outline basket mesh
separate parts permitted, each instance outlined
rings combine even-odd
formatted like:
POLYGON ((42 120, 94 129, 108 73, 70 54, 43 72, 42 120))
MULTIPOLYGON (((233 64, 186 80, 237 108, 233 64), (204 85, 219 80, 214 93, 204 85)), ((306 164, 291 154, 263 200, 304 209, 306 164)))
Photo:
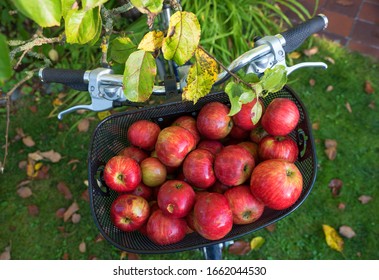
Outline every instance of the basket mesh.
POLYGON ((113 115, 102 121, 95 130, 91 142, 88 161, 89 167, 89 189, 92 215, 98 228, 105 238, 116 247, 127 252, 142 253, 167 253, 193 249, 211 245, 235 239, 262 228, 283 218, 299 207, 311 191, 316 175, 316 160, 315 151, 311 129, 304 105, 293 91, 285 86, 280 92, 268 95, 264 100, 266 107, 274 98, 283 97, 290 99, 296 103, 300 112, 300 120, 297 128, 289 135, 298 143, 300 155, 295 163, 303 175, 303 191, 297 202, 291 207, 281 211, 277 211, 266 208, 261 218, 252 224, 244 225, 234 225, 230 233, 220 240, 212 241, 205 239, 196 233, 188 234, 182 241, 170 245, 160 246, 153 243, 145 236, 138 232, 124 232, 116 228, 111 221, 109 211, 113 200, 117 197, 117 193, 109 189, 103 182, 101 175, 106 162, 129 144, 126 135, 128 127, 137 120, 146 119, 154 121, 162 127, 169 125, 176 117, 184 115, 191 115, 195 116, 204 104, 214 101, 218 101, 230 106, 228 96, 224 93, 212 93, 201 99, 197 103, 177 101, 152 107, 147 107, 113 115))

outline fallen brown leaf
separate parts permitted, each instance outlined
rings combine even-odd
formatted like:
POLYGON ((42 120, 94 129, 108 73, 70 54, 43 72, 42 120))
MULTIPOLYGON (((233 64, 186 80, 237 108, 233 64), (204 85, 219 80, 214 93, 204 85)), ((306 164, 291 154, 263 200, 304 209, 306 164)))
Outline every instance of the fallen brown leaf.
POLYGON ((343 210, 345 210, 346 206, 346 204, 341 202, 340 204, 339 202, 338 209, 343 210))
POLYGON ((79 206, 75 200, 69 207, 66 211, 63 216, 64 222, 67 222, 75 212, 79 210, 79 206))
POLYGON ((22 128, 16 128, 16 133, 20 139, 26 137, 26 136, 22 128))
POLYGON ((50 150, 45 152, 40 152, 41 156, 46 159, 52 161, 50 162, 56 163, 60 161, 62 157, 60 154, 60 153, 54 151, 54 150, 50 150))
POLYGON ((128 260, 140 260, 141 259, 140 255, 132 253, 128 253, 128 260))
POLYGON ((333 179, 329 182, 328 187, 331 189, 333 197, 335 197, 339 195, 342 187, 343 186, 343 182, 342 180, 335 178, 337 179, 333 179))
POLYGON ((334 87, 332 85, 328 85, 326 89, 326 92, 330 92, 333 91, 334 87))
POLYGON ((51 176, 49 176, 49 172, 50 166, 46 165, 43 165, 37 172, 36 176, 35 176, 36 178, 41 180, 46 179, 47 179, 51 176))
POLYGON ((59 218, 63 218, 64 216, 65 211, 66 213, 66 208, 59 208, 55 213, 56 217, 59 218))
POLYGON ((312 129, 315 130, 319 130, 320 126, 320 123, 318 122, 316 122, 312 124, 312 129))
POLYGON ((105 239, 101 233, 99 233, 95 238, 94 242, 97 243, 102 241, 105 240, 105 239))
POLYGON ((22 141, 27 147, 31 147, 35 146, 35 143, 31 136, 26 136, 22 138, 22 141))
POLYGON ((87 132, 89 128, 90 122, 88 121, 90 120, 85 118, 83 119, 79 122, 79 123, 77 128, 79 132, 87 132))
POLYGON ((17 190, 17 194, 22 198, 27 198, 31 196, 32 194, 32 190, 28 187, 21 187, 17 190))
POLYGON ((328 56, 324 58, 324 59, 332 64, 335 64, 335 60, 332 58, 328 56))
POLYGON ((228 250, 230 254, 242 256, 243 255, 245 255, 251 251, 250 243, 246 241, 242 240, 238 240, 233 243, 233 244, 229 246, 228 250))
POLYGON ((37 205, 29 205, 27 206, 29 215, 33 216, 37 216, 39 213, 39 209, 37 205))
POLYGON ((324 144, 326 148, 333 147, 337 147, 337 145, 338 145, 336 140, 332 139, 326 139, 324 142, 324 144))
POLYGON ((372 86, 371 82, 366 80, 365 83, 365 92, 368 94, 373 94, 374 92, 374 90, 372 86))
POLYGON ((330 147, 328 148, 327 148, 324 150, 329 160, 334 160, 336 157, 337 153, 337 149, 334 147, 330 147))
POLYGON ((369 108, 374 110, 376 107, 375 102, 373 99, 369 104, 368 106, 369 108))
POLYGON ((351 227, 347 226, 344 225, 339 228, 339 233, 343 236, 350 239, 351 238, 357 235, 356 234, 354 231, 351 227))
POLYGON ((315 86, 316 81, 314 79, 310 79, 309 82, 310 86, 313 86, 311 87, 315 86))
POLYGON ((81 215, 77 213, 74 213, 71 218, 72 222, 75 224, 79 223, 81 219, 81 215))
POLYGON ((309 49, 304 50, 303 53, 307 56, 309 57, 314 55, 318 53, 319 50, 317 46, 315 46, 309 49))
POLYGON ((79 250, 81 253, 85 253, 86 251, 86 244, 83 240, 79 245, 79 250))
POLYGON ((347 102, 346 101, 345 106, 349 113, 352 113, 352 109, 350 104, 351 103, 347 102))
POLYGON ((68 253, 64 253, 62 257, 63 260, 69 260, 69 254, 68 253))
POLYGON ((5 247, 4 251, 0 254, 0 260, 11 260, 11 246, 6 246, 8 247, 5 247))
POLYGON ((266 230, 270 232, 274 232, 276 229, 276 224, 274 223, 272 224, 271 224, 265 227, 266 230))
POLYGON ((86 190, 82 192, 81 197, 82 199, 88 202, 90 201, 89 195, 89 191, 87 190, 86 190))
POLYGON ((362 204, 366 204, 372 200, 372 197, 367 195, 361 195, 358 199, 362 204))
POLYGON ((64 182, 59 182, 57 186, 58 191, 62 194, 64 195, 65 199, 70 200, 73 198, 72 194, 70 190, 64 182))
POLYGON ((25 160, 23 160, 19 162, 18 165, 19 169, 23 170, 26 169, 27 165, 27 161, 25 160))

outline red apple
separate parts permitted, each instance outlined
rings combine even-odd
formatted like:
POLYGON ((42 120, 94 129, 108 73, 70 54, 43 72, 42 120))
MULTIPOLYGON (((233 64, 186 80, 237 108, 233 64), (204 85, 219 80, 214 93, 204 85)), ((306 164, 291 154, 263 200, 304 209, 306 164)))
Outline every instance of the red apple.
POLYGON ((174 125, 182 127, 186 129, 191 132, 195 139, 196 143, 197 144, 200 140, 200 135, 198 129, 197 130, 196 120, 194 117, 190 116, 181 116, 174 121, 172 125, 174 125))
POLYGON ((135 146, 141 148, 145 150, 150 151, 154 149, 157 138, 161 130, 159 126, 155 123, 151 121, 147 120, 138 120, 129 126, 127 133, 127 138, 130 143, 135 146))
POLYGON ((276 98, 268 105, 266 111, 261 120, 262 126, 270 135, 277 136, 284 136, 290 133, 297 125, 299 121, 300 115, 299 110, 296 104, 292 100, 285 98, 276 98))
POLYGON ((109 188, 115 191, 120 192, 126 192, 133 191, 141 181, 141 171, 140 167, 137 162, 133 159, 128 157, 122 156, 113 156, 106 164, 103 173, 103 177, 106 184, 109 188))
POLYGON ((222 238, 229 233, 232 228, 233 224, 233 215, 227 200, 222 194, 216 193, 204 193, 196 198, 193 215, 193 225, 196 231, 203 237, 209 240, 218 240, 222 238))
POLYGON ((239 185, 241 186, 236 186, 229 189, 224 193, 224 195, 228 201, 228 202, 233 214, 233 220, 234 224, 248 224, 253 222, 259 219, 263 212, 264 208, 264 204, 252 195, 248 185, 239 185))
POLYGON ((118 154, 119 155, 133 158, 134 159, 138 162, 136 163, 141 163, 141 161, 148 157, 148 154, 146 152, 139 148, 132 146, 128 146, 121 150, 118 154))
POLYGON ((216 177, 220 182, 228 186, 235 186, 243 184, 247 180, 248 180, 255 165, 254 157, 244 148, 238 145, 230 145, 225 147, 224 147, 222 151, 216 155, 214 165, 214 169, 216 177))
POLYGON ((110 214, 111 220, 116 227, 123 231, 133 231, 138 229, 146 222, 148 218, 150 213, 150 209, 149 204, 144 198, 131 194, 122 194, 115 199, 112 204, 110 210, 110 214))
POLYGON ((159 245, 167 245, 179 242, 186 236, 187 228, 187 224, 185 220, 181 218, 175 218, 169 217, 163 214, 163 212, 159 209, 152 213, 147 223, 147 227, 146 232, 148 238, 155 243, 159 245))
POLYGON ((208 139, 217 140, 224 138, 229 134, 233 126, 232 118, 228 115, 230 110, 225 104, 216 101, 208 103, 201 108, 197 117, 197 128, 201 135, 208 139))
POLYGON ((161 162, 167 166, 173 167, 177 167, 181 165, 183 161, 187 154, 195 148, 196 142, 194 137, 191 132, 184 128, 177 126, 171 126, 165 128, 159 133, 155 148, 158 157, 161 162))
POLYGON ((183 181, 177 180, 168 180, 161 186, 157 196, 157 200, 159 207, 165 215, 176 218, 182 218, 186 216, 191 210, 195 201, 195 193, 192 187, 187 183, 183 181))
POLYGON ((215 183, 216 179, 213 168, 214 159, 214 155, 210 151, 203 149, 195 149, 188 154, 183 163, 183 172, 184 176, 188 182, 190 184, 195 187, 202 189, 208 188, 215 183))
POLYGON ((166 166, 157 158, 153 157, 149 157, 145 159, 140 163, 140 164, 142 175, 142 180, 145 185, 149 187, 156 187, 164 183, 166 179, 167 175, 167 173, 166 166))
POLYGON ((197 148, 205 149, 209 151, 214 155, 215 155, 221 151, 224 146, 223 145, 220 141, 216 140, 211 140, 206 139, 202 140, 198 143, 197 148))
POLYGON ((295 164, 279 159, 270 159, 262 162, 255 167, 251 176, 250 185, 250 189, 253 195, 258 199, 263 202, 266 206, 275 210, 283 210, 293 205, 299 199, 303 186, 303 179, 301 173, 295 164))
MULTIPOLYGON (((255 114, 254 110, 253 112, 252 110, 257 101, 255 97, 254 100, 248 103, 244 104, 242 104, 241 109, 237 114, 233 115, 233 123, 244 130, 249 131, 253 129, 258 126, 259 122, 255 124, 253 123, 252 118, 254 118, 255 114)), ((258 105, 263 115, 264 107, 265 109, 263 102, 259 99, 258 105)))
POLYGON ((248 141, 244 141, 237 144, 238 145, 244 147, 247 151, 251 152, 250 153, 253 157, 255 161, 255 163, 257 163, 259 162, 259 158, 258 149, 259 148, 258 144, 257 144, 253 142, 248 141))
POLYGON ((262 160, 275 159, 282 159, 294 163, 297 159, 299 152, 299 150, 296 142, 288 136, 270 136, 270 135, 263 138, 260 143, 258 148, 259 156, 262 160))
POLYGON ((268 134, 263 128, 260 124, 259 126, 250 131, 250 140, 255 143, 258 144, 264 137, 268 135, 268 134))
POLYGON ((152 188, 151 188, 147 186, 141 182, 140 182, 134 190, 130 192, 128 192, 126 193, 132 194, 143 197, 145 199, 148 201, 150 201, 151 200, 153 196, 153 192, 152 188))

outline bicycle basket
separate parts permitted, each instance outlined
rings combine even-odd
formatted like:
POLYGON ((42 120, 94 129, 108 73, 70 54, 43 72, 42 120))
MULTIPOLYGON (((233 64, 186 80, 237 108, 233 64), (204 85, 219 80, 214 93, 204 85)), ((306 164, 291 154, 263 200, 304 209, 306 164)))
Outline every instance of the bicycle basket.
POLYGON ((162 246, 156 245, 140 232, 124 232, 116 228, 110 220, 110 207, 117 194, 106 186, 101 177, 102 171, 107 161, 125 147, 129 145, 126 135, 128 127, 137 120, 146 119, 154 121, 162 127, 169 125, 173 120, 182 115, 191 115, 195 116, 202 106, 213 101, 218 101, 230 105, 228 96, 223 92, 209 94, 196 103, 179 101, 129 111, 112 115, 105 119, 98 125, 93 134, 90 146, 88 162, 89 168, 89 183, 90 205, 95 223, 105 239, 121 250, 136 253, 168 253, 194 249, 212 245, 227 241, 236 239, 260 229, 285 217, 298 208, 304 201, 312 189, 316 176, 316 157, 313 138, 311 132, 311 128, 305 107, 294 91, 286 86, 281 91, 274 94, 270 94, 263 100, 266 106, 275 98, 282 97, 289 98, 297 104, 300 112, 300 120, 298 126, 290 135, 298 144, 300 153, 299 158, 295 163, 303 175, 303 190, 299 199, 293 206, 285 210, 277 211, 266 208, 260 219, 249 225, 234 225, 231 231, 222 239, 215 241, 208 240, 194 232, 189 234, 181 241, 174 244, 162 246))

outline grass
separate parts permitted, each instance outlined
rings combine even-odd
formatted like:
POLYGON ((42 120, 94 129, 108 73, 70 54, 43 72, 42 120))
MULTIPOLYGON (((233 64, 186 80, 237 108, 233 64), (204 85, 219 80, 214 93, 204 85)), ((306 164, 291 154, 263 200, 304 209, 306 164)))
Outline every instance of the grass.
MULTIPOLYGON (((253 237, 262 236, 266 243, 257 251, 252 251, 244 256, 236 256, 225 251, 224 259, 379 259, 379 241, 377 237, 379 232, 379 224, 376 215, 379 211, 378 196, 379 166, 378 162, 379 144, 376 138, 379 134, 378 109, 367 107, 372 101, 379 105, 378 94, 379 87, 378 62, 358 54, 350 53, 339 46, 323 40, 316 40, 315 44, 319 47, 319 52, 310 58, 304 57, 293 61, 325 61, 325 57, 334 58, 335 64, 329 63, 329 69, 325 71, 320 69, 306 69, 293 73, 290 77, 290 84, 301 97, 307 108, 312 122, 319 124, 319 129, 314 130, 319 165, 318 176, 311 194, 301 207, 286 218, 277 222, 275 230, 271 232, 263 229, 245 236, 243 240, 250 241, 253 237), (326 246, 322 224, 327 224, 337 229, 344 224, 355 230, 356 236, 351 239, 344 238, 344 252, 340 253, 326 246), (330 161, 324 153, 324 139, 335 139, 338 143, 336 160, 330 161), (332 197, 328 184, 334 177, 344 181, 339 197, 332 197), (376 93, 370 95, 364 92, 364 84, 366 80, 371 82, 376 93), (367 204, 361 204, 358 199, 362 195, 370 195, 373 199, 367 204), (310 78, 315 80, 315 86, 308 85, 310 78), (347 207, 342 211, 338 207, 341 202, 347 207), (346 107, 347 101, 352 108, 351 114, 346 107), (325 89, 331 84, 334 89, 329 92, 325 89)), ((26 147, 20 140, 11 142, 5 173, 0 176, 0 253, 11 243, 11 259, 61 259, 67 257, 71 259, 120 259, 122 253, 105 241, 96 242, 98 231, 92 219, 88 202, 81 198, 82 192, 86 190, 87 168, 86 159, 91 133, 99 120, 93 120, 88 133, 80 132, 73 126, 84 116, 76 115, 68 115, 61 123, 61 129, 57 119, 47 117, 53 107, 52 102, 55 97, 38 92, 34 94, 28 94, 28 87, 24 87, 25 94, 14 104, 11 117, 10 139, 15 139, 17 128, 22 128, 25 134, 30 135, 36 143, 34 147, 26 147), (50 166, 48 179, 32 180, 28 185, 32 190, 33 196, 23 199, 17 195, 17 185, 27 178, 26 171, 18 167, 20 162, 26 160, 29 152, 46 151, 53 149, 62 154, 62 159, 57 163, 43 163, 50 166), (62 207, 67 208, 74 200, 79 204, 81 219, 79 223, 65 222, 55 216, 56 210, 62 207), (73 199, 67 200, 57 190, 56 186, 61 181, 66 183, 73 194, 73 199), (28 215, 28 205, 37 205, 40 213, 36 216, 28 215), (78 246, 82 242, 86 242, 86 251, 81 253, 78 246), (39 110, 33 114, 29 107, 35 104, 39 110), (79 159, 75 164, 69 164, 72 159, 79 159)), ((159 255, 141 255, 141 259, 202 259, 201 251, 196 250, 182 253, 159 255)), ((5 132, 5 113, 0 107, 0 128, 5 132)))

